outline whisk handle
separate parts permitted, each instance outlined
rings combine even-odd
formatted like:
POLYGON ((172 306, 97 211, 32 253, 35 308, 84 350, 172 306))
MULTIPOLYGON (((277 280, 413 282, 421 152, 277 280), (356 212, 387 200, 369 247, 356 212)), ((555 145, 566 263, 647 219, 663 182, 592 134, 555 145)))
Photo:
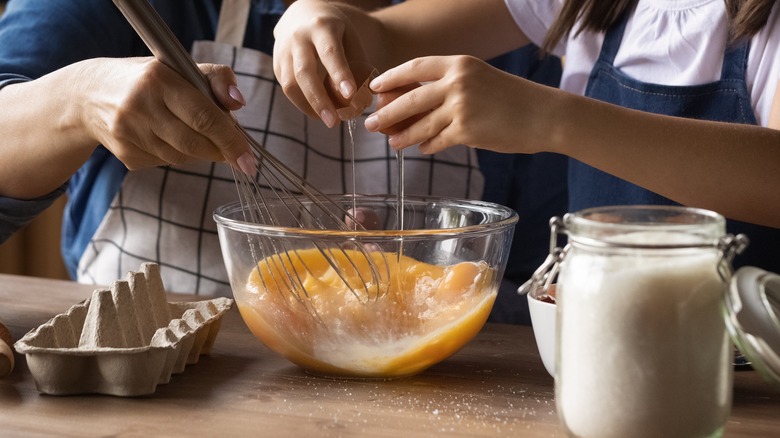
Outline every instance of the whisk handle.
POLYGON ((221 106, 212 91, 208 80, 191 57, 160 16, 147 0, 113 0, 114 3, 153 54, 155 58, 177 72, 205 95, 211 98, 217 105, 221 106))

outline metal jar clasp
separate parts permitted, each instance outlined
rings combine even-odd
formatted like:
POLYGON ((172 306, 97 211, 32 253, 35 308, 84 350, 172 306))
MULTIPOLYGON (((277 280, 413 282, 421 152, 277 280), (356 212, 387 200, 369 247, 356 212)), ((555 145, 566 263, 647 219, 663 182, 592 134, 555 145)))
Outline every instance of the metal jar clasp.
POLYGON ((562 218, 556 216, 551 218, 549 222, 551 231, 549 253, 545 260, 534 273, 531 278, 518 288, 518 294, 524 295, 536 290, 540 290, 537 296, 547 293, 557 277, 559 271, 560 265, 568 251, 569 246, 561 248, 558 244, 558 236, 565 233, 565 226, 562 218))

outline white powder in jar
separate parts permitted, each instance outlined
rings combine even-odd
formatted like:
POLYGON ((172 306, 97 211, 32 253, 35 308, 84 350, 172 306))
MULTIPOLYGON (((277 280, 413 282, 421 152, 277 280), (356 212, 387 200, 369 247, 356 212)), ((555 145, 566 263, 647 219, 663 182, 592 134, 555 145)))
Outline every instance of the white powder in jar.
MULTIPOLYGON (((584 437, 707 436, 718 433, 727 420, 731 402, 731 347, 720 310, 724 286, 716 270, 718 253, 713 249, 629 252, 608 256, 575 248, 568 255, 561 269, 558 288, 559 348, 556 396, 559 412, 571 435, 584 437)), ((635 238, 658 242, 658 235, 644 234, 635 238)))

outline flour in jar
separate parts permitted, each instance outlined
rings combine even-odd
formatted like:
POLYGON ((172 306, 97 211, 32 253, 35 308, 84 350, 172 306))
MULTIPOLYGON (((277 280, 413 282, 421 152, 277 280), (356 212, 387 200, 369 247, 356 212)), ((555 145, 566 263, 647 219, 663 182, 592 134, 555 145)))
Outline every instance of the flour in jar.
MULTIPOLYGON (((721 428, 730 409, 730 345, 721 314, 721 301, 724 285, 717 272, 718 251, 697 249, 669 251, 654 249, 637 256, 639 250, 618 250, 608 256, 596 251, 578 251, 575 246, 562 266, 559 281, 559 348, 556 396, 559 411, 569 431, 576 436, 620 437, 663 436, 710 436, 721 428)), ((620 236, 622 243, 686 243, 682 239, 691 236, 671 236, 667 233, 644 232, 620 236)))

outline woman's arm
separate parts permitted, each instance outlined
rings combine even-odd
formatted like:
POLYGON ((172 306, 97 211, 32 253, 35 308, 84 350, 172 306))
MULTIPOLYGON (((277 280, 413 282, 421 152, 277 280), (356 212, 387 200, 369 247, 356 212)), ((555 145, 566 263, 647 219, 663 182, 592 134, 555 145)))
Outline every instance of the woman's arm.
MULTIPOLYGON (((97 58, 72 64, 35 80, 7 85, 0 92, 0 136, 3 146, 0 150, 0 196, 22 199, 31 199, 45 195, 62 185, 88 158, 96 146, 102 143, 130 169, 200 160, 222 161, 226 159, 235 166, 240 166, 239 157, 248 157, 248 144, 234 127, 231 119, 217 106, 173 71, 152 58, 133 58, 123 59, 97 58)), ((234 74, 226 67, 207 64, 200 67, 209 77, 215 93, 224 107, 237 110, 242 104, 230 95, 230 87, 236 84, 234 74)))
MULTIPOLYGON (((225 159, 216 152, 222 152, 232 164, 236 164, 236 156, 248 148, 216 105, 194 93, 194 89, 167 68, 150 58, 129 58, 146 52, 144 45, 122 15, 111 2, 26 0, 21 2, 11 2, 0 21, 0 123, 0 196, 22 199, 33 199, 47 194, 62 185, 100 143, 104 143, 129 169, 198 158, 225 159)), ((230 85, 235 84, 235 78, 227 68, 204 65, 216 94, 224 106, 234 109, 241 105, 228 95, 230 85)), ((185 2, 180 5, 166 5, 161 12, 185 38, 193 38, 200 34, 198 29, 188 33, 181 29, 188 23, 175 17, 192 17, 197 7, 185 2)))

